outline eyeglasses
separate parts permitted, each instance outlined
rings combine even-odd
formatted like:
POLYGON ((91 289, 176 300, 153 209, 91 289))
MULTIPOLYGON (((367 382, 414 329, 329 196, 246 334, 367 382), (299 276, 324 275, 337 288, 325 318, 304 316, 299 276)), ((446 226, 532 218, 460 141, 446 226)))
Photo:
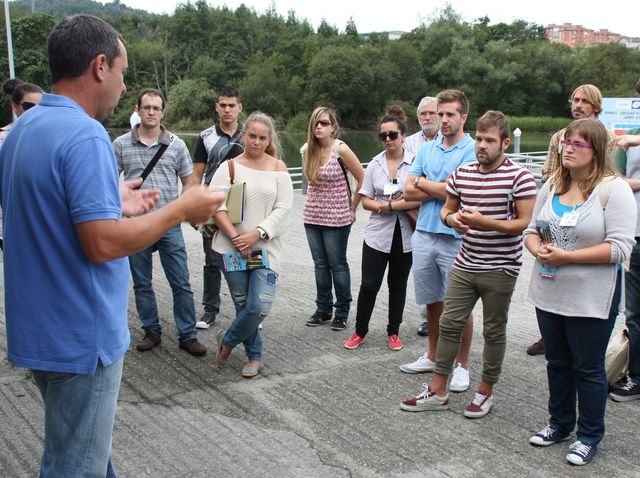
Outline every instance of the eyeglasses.
POLYGON ((145 105, 141 107, 141 109, 147 112, 148 112, 152 110, 156 112, 160 112, 162 111, 162 107, 154 105, 145 105))
POLYGON ((378 138, 382 141, 386 141, 388 137, 391 140, 396 140, 399 136, 399 131, 391 131, 389 132, 383 132, 378 134, 378 138))
POLYGON ((561 140, 560 143, 563 147, 566 147, 571 146, 576 149, 590 149, 593 147, 592 146, 586 143, 577 141, 565 140, 561 140))
POLYGON ((25 101, 25 102, 20 103, 20 105, 24 111, 25 111, 36 106, 36 104, 34 103, 25 101))
POLYGON ((331 121, 327 120, 320 120, 316 123, 324 127, 327 127, 332 125, 331 121))

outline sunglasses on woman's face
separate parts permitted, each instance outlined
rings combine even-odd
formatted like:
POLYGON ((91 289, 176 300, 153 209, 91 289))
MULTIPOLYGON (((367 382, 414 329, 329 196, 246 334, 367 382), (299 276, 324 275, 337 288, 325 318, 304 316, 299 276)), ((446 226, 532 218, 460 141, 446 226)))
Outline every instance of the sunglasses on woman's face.
POLYGON ((383 132, 378 134, 378 138, 382 141, 386 141, 388 137, 391 140, 395 140, 397 139, 399 135, 399 131, 391 131, 389 132, 383 132))
POLYGON ((36 106, 36 104, 31 102, 23 101, 25 102, 20 103, 20 105, 23 109, 25 111, 31 108, 36 106))
POLYGON ((332 125, 331 121, 327 120, 320 120, 316 123, 324 127, 328 127, 332 125))

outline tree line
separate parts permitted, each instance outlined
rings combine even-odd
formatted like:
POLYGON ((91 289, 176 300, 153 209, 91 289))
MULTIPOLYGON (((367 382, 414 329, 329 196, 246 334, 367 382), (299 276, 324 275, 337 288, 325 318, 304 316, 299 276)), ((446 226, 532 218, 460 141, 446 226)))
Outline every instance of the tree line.
MULTIPOLYGON (((429 19, 395 41, 385 33, 360 34, 351 19, 342 31, 323 20, 317 29, 291 11, 284 18, 272 7, 261 14, 243 5, 234 10, 224 7, 211 7, 203 0, 181 4, 172 15, 158 15, 128 8, 116 1, 106 5, 88 0, 35 1, 37 13, 31 13, 32 0, 22 0, 11 3, 16 76, 47 88, 51 85, 45 57, 46 35, 64 15, 80 11, 100 15, 124 35, 130 65, 125 77, 128 90, 107 126, 114 127, 126 126, 137 92, 144 87, 158 87, 169 96, 165 121, 177 129, 198 129, 212 122, 214 92, 228 83, 239 88, 246 109, 267 111, 287 130, 305 130, 310 113, 316 105, 331 105, 338 111, 343 127, 367 128, 376 122, 389 104, 401 104, 413 119, 416 105, 420 98, 450 87, 464 90, 471 100, 471 120, 489 109, 498 109, 512 116, 569 116, 569 94, 578 84, 593 83, 607 96, 633 96, 633 86, 640 76, 640 50, 612 43, 576 49, 547 41, 543 26, 521 20, 491 25, 487 16, 467 23, 449 6, 434 12, 429 19)), ((8 73, 6 49, 0 49, 0 72, 8 73)))

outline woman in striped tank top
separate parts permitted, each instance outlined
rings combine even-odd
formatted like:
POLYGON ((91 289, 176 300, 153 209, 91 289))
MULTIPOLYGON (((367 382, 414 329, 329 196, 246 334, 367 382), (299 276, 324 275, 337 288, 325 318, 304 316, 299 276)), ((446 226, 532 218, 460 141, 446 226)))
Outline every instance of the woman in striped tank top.
POLYGON ((317 326, 330 321, 335 307, 335 317, 330 328, 334 330, 345 330, 352 298, 351 293, 350 272, 346 254, 347 244, 352 224, 355 220, 355 213, 359 200, 358 192, 362 183, 364 171, 357 157, 347 145, 338 139, 339 129, 335 113, 332 109, 325 107, 318 107, 313 112, 310 119, 306 144, 303 148, 303 171, 309 183, 303 213, 304 226, 314 264, 316 284, 316 311, 305 323, 309 326, 317 326), (347 170, 357 181, 357 186, 351 192, 347 178, 347 170), (335 288, 336 301, 334 306, 333 288, 335 288))

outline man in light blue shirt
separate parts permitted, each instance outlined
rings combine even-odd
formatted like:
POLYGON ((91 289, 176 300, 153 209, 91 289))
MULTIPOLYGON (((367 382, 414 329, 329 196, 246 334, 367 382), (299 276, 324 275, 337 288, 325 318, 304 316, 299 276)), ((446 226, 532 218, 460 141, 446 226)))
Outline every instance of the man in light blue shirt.
MULTIPOLYGON (((421 201, 420 213, 412 240, 414 285, 417 304, 427 304, 427 316, 429 335, 429 345, 428 352, 420 356, 415 362, 401 365, 400 370, 406 373, 420 373, 433 371, 439 331, 439 322, 443 307, 448 274, 461 245, 460 235, 440 222, 439 214, 446 199, 445 185, 448 176, 459 166, 476 160, 474 141, 463 129, 467 119, 469 103, 463 92, 456 90, 445 90, 437 95, 437 107, 440 124, 440 138, 424 144, 419 149, 404 188, 404 198, 409 201, 421 201)), ((468 357, 471 342, 472 320, 469 320, 465 329, 460 352, 456 360, 450 390, 460 392, 469 388, 468 357)))
POLYGON ((200 187, 191 187, 180 199, 143 217, 125 218, 146 213, 158 198, 157 190, 133 190, 142 183, 137 179, 120 190, 115 159, 109 136, 100 122, 111 115, 125 89, 123 74, 127 67, 127 54, 120 35, 104 21, 91 15, 76 15, 61 22, 48 36, 47 55, 52 77, 52 94, 44 94, 40 105, 27 112, 17 121, 0 149, 0 190, 5 227, 4 281, 8 360, 13 364, 30 369, 44 401, 45 434, 40 477, 95 476, 116 476, 111 461, 111 440, 124 356, 129 344, 127 313, 129 279, 127 256, 154 242, 168 230, 183 221, 201 223, 216 210, 223 197, 200 187))

